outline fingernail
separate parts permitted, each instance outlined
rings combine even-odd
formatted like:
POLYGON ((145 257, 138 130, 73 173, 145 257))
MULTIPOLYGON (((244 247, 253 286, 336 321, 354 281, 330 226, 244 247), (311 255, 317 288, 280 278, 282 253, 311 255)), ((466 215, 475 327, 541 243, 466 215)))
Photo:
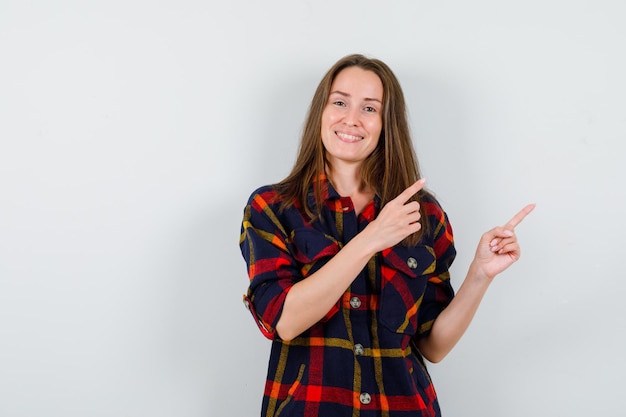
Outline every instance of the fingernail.
POLYGON ((514 233, 512 231, 507 229, 503 233, 505 236, 510 237, 514 235, 514 233))

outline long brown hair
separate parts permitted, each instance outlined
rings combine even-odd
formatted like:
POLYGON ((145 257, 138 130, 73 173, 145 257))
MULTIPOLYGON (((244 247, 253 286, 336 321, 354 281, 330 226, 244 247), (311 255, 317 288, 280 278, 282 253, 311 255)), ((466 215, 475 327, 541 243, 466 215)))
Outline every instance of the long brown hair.
MULTIPOLYGON (((326 154, 321 138, 321 126, 322 114, 327 104, 332 84, 339 73, 350 66, 373 72, 380 78, 383 86, 382 129, 377 148, 364 160, 361 170, 363 186, 369 187, 377 193, 383 206, 398 195, 421 177, 418 162, 412 143, 403 92, 396 77, 388 66, 380 60, 356 54, 345 56, 333 65, 321 80, 312 99, 304 126, 297 158, 291 173, 276 186, 283 198, 283 208, 289 207, 297 201, 312 220, 320 216, 322 204, 321 175, 325 172, 326 154), (314 191, 315 207, 311 208, 307 203, 310 187, 313 181, 317 181, 314 191)), ((422 229, 401 241, 406 245, 415 245, 427 231, 429 224, 422 209, 422 229)), ((427 192, 423 191, 411 198, 419 202, 427 192)))

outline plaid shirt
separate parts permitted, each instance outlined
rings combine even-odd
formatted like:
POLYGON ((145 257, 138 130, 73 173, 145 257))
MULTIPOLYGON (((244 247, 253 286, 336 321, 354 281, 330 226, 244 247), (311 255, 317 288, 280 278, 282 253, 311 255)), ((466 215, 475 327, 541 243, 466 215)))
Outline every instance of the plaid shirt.
MULTIPOLYGON (((277 192, 273 186, 262 187, 252 194, 245 209, 240 244, 248 269, 250 285, 244 300, 263 334, 273 341, 262 409, 262 417, 313 416, 333 417, 380 416, 396 417, 440 416, 437 397, 423 360, 414 343, 428 334, 435 319, 448 304, 454 295, 449 279, 449 268, 456 254, 451 228, 446 215, 435 199, 429 195, 421 203, 430 224, 430 233, 414 248, 398 245, 375 254, 325 317, 299 336, 288 342, 280 340, 275 330, 286 296, 292 285, 314 273, 375 218, 380 211, 380 200, 377 196, 357 217, 350 198, 341 197, 324 177, 324 204, 320 219, 310 223, 298 204, 281 212, 277 192)), ((309 204, 313 204, 312 192, 309 204)))

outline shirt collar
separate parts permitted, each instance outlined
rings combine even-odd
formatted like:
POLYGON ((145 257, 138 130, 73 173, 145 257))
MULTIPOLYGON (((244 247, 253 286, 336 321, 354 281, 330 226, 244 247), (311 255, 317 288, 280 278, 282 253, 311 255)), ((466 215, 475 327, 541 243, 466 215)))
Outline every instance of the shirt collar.
MULTIPOLYGON (((315 188, 319 186, 322 193, 322 202, 324 203, 329 200, 333 200, 342 198, 332 185, 325 173, 322 173, 313 178, 308 195, 307 200, 308 208, 315 209, 315 188)), ((373 211, 366 209, 363 214, 368 217, 370 221, 374 219, 380 209, 381 204, 381 200, 377 193, 373 197, 374 203, 373 211)))

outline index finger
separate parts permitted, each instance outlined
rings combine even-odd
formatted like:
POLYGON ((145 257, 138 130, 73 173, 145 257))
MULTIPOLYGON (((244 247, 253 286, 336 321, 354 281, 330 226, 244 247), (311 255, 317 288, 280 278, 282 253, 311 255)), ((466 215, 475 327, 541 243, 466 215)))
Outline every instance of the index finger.
POLYGON ((511 219, 505 226, 505 228, 514 228, 531 212, 532 212, 535 207, 535 204, 530 204, 526 206, 511 219))
POLYGON ((423 188, 426 182, 425 178, 421 178, 410 186, 406 188, 403 192, 396 197, 402 204, 406 203, 409 199, 423 188))

